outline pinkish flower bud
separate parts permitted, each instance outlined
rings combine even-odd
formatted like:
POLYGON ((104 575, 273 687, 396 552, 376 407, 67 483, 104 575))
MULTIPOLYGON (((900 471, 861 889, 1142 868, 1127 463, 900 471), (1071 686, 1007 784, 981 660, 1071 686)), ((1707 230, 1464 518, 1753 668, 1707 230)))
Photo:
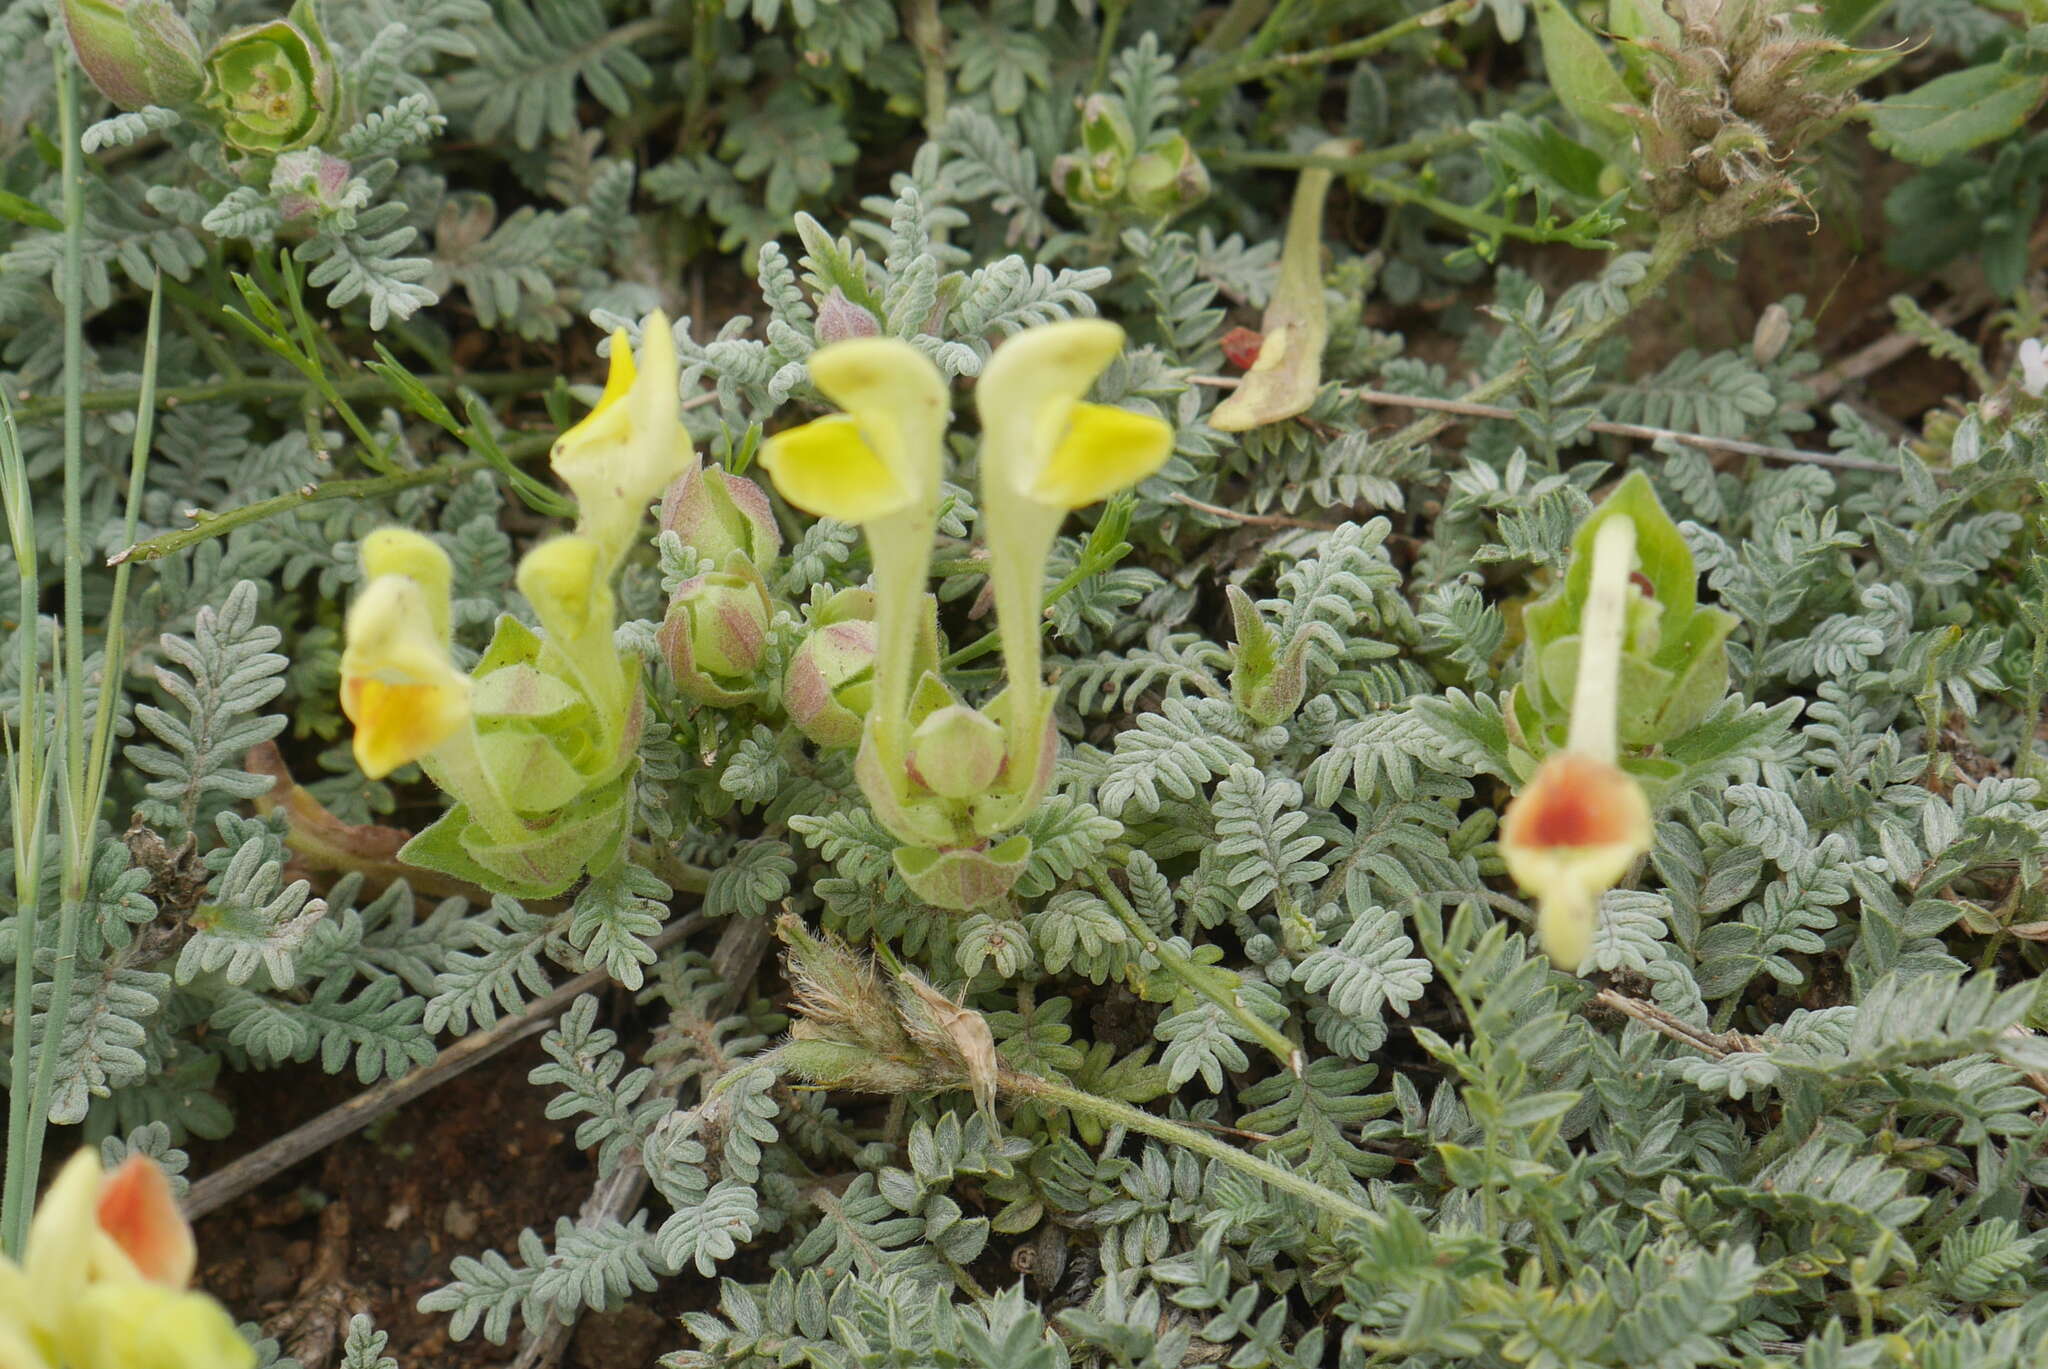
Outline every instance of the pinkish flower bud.
POLYGON ((174 107, 196 100, 205 84, 202 57, 196 34, 166 0, 62 0, 61 12, 78 62, 101 93, 122 109, 133 110, 152 104, 174 107))
POLYGON ((822 346, 852 339, 878 336, 880 329, 877 320, 867 309, 850 301, 839 288, 834 287, 820 300, 815 327, 816 341, 822 346))
POLYGON ((726 570, 697 576, 676 588, 657 640, 681 692, 704 703, 727 707, 747 699, 754 688, 754 677, 766 653, 772 607, 758 573, 744 558, 734 557, 726 570))
POLYGON ((769 564, 779 552, 782 540, 771 504, 759 485, 748 479, 727 474, 721 467, 694 465, 669 486, 661 504, 660 519, 662 529, 675 532, 692 549, 723 566, 736 552, 757 566, 769 564))
POLYGON ((869 620, 853 619, 818 626, 802 641, 792 655, 784 678, 784 706, 793 723, 813 742, 828 748, 850 748, 858 745, 873 686, 872 676, 877 644, 874 624, 869 620))
MULTIPOLYGON (((281 216, 287 220, 322 211, 345 207, 343 195, 351 177, 352 168, 349 162, 315 148, 280 155, 273 165, 271 183, 281 216)), ((362 192, 366 201, 366 187, 362 192)))

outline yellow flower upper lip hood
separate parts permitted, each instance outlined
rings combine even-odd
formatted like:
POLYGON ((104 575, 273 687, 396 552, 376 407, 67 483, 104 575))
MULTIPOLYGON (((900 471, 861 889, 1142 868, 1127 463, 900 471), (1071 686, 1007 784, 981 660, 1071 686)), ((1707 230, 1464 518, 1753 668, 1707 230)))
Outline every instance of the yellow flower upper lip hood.
POLYGON ((343 711, 355 727, 353 743, 357 763, 367 776, 377 779, 433 750, 460 728, 469 716, 470 680, 454 668, 449 655, 451 564, 432 540, 406 529, 386 528, 365 539, 361 556, 369 582, 348 612, 341 667, 343 711))
POLYGON ((1099 319, 1075 319, 1024 330, 999 346, 977 384, 974 397, 984 425, 984 458, 994 482, 1020 497, 1061 510, 1081 508, 1153 475, 1172 453, 1173 431, 1163 420, 1111 406, 1085 403, 1081 399, 1124 346, 1125 334, 1119 326, 1099 319))
POLYGON ((549 459, 554 470, 575 495, 579 504, 579 530, 596 539, 614 567, 630 550, 635 530, 647 509, 697 458, 686 428, 681 424, 677 356, 669 318, 658 309, 646 319, 637 358, 626 329, 616 329, 611 338, 610 368, 604 392, 591 412, 557 439, 549 459))
POLYGON ((0 1256, 0 1369, 129 1369, 133 1366, 203 1366, 207 1369, 249 1369, 256 1357, 223 1307, 202 1293, 186 1291, 197 1263, 191 1228, 179 1210, 163 1170, 145 1154, 133 1154, 110 1174, 103 1171, 95 1148, 77 1152, 54 1179, 35 1212, 19 1268, 0 1256))
POLYGON ((860 525, 930 503, 937 498, 941 475, 943 434, 949 417, 949 393, 942 375, 922 352, 897 338, 856 338, 821 348, 810 356, 806 366, 817 389, 844 411, 781 432, 764 442, 759 459, 785 498, 806 512, 860 525))

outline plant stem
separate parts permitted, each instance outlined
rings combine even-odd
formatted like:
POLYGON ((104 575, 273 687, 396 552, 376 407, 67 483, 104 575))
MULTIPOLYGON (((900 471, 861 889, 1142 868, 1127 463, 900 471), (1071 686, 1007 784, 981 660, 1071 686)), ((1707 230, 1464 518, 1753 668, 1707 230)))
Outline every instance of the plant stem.
MULTIPOLYGON (((217 514, 207 515, 194 527, 172 531, 130 546, 109 559, 111 565, 154 560, 206 540, 313 503, 339 499, 371 498, 440 482, 452 482, 468 474, 491 467, 492 463, 479 456, 388 475, 330 481, 217 514)), ((506 455, 514 460, 546 452, 552 444, 552 437, 537 436, 507 445, 506 455)))
POLYGON ((947 118, 949 101, 948 60, 946 49, 946 30, 939 13, 938 0, 906 0, 902 17, 904 33, 918 54, 924 77, 924 125, 927 139, 935 139, 947 118))
POLYGON ((1222 993, 1212 984, 1213 968, 1197 965, 1152 931, 1101 866, 1094 867, 1093 882, 1147 954, 1154 955, 1174 978, 1199 997, 1209 1000, 1260 1043, 1286 1068, 1299 1076, 1303 1067, 1300 1048, 1275 1028, 1246 1008, 1235 993, 1222 993))
POLYGON ((9 1256, 19 1258, 26 1235, 34 1190, 27 1165, 31 1089, 25 1085, 33 1074, 32 1035, 35 952, 39 938, 42 839, 49 800, 45 783, 41 677, 39 671, 40 581, 31 492, 14 422, 0 395, 0 477, 4 477, 5 511, 18 574, 18 625, 16 633, 21 699, 18 743, 0 723, 0 735, 7 736, 16 888, 14 1017, 4 1191, 0 1191, 0 1242, 9 1256))
MULTIPOLYGON (((84 635, 84 549, 82 523, 84 354, 82 280, 83 201, 74 71, 69 51, 61 48, 53 52, 64 226, 59 292, 63 318, 63 431, 64 617, 59 758, 64 769, 59 791, 64 853, 57 953, 29 1099, 27 1125, 22 1148, 23 1183, 17 1207, 36 1189, 52 1091, 74 985, 79 929, 96 814, 81 811, 87 799, 83 643, 84 635)), ((25 966, 17 964, 17 974, 34 975, 33 953, 25 966)), ((31 1022, 18 1020, 16 1031, 30 1030, 31 1022)))
MULTIPOLYGON (((1247 61, 1227 66, 1217 66, 1199 69, 1184 79, 1183 88, 1188 95, 1252 81, 1306 67, 1321 66, 1368 56, 1420 31, 1460 19, 1476 7, 1478 0, 1450 0, 1434 8, 1405 18, 1378 31, 1353 40, 1313 50, 1268 57, 1256 42, 1247 61)), ((1265 32, 1278 34, 1275 25, 1285 17, 1285 5, 1268 20, 1265 32)))
MULTIPOLYGON (((949 671, 970 663, 996 650, 1000 644, 1000 631, 991 631, 945 657, 941 663, 942 668, 949 671)), ((1090 567, 1084 560, 1058 582, 1044 597, 1042 608, 1049 608, 1094 574, 1101 573, 1102 567, 1090 567)))
MULTIPOLYGON (((187 404, 282 398, 301 399, 307 386, 303 378, 243 378, 164 388, 157 395, 165 409, 187 404)), ((418 383, 436 394, 452 394, 465 387, 483 394, 514 393, 540 389, 555 382, 556 373, 542 369, 463 376, 431 376, 418 378, 418 383)), ((401 399, 399 388, 379 377, 334 382, 332 391, 343 399, 401 399)), ((112 411, 133 409, 140 393, 135 388, 87 392, 78 397, 83 411, 112 411)), ((63 413, 67 399, 21 398, 14 411, 23 422, 63 413)))
POLYGON ((1107 1125, 1118 1125, 1185 1148, 1226 1165, 1277 1190, 1302 1201, 1349 1224, 1377 1226, 1381 1219, 1368 1209, 1301 1176, 1226 1143, 1213 1136, 1133 1106, 1043 1078, 1004 1069, 998 1074, 998 1090, 1017 1098, 1055 1105, 1093 1118, 1107 1125))
POLYGON ((1104 0, 1104 18, 1089 86, 1090 92, 1099 91, 1105 81, 1123 16, 1130 0, 1104 0))
MULTIPOLYGON (((1696 248, 1703 245, 1699 211, 1692 210, 1661 220, 1644 276, 1627 290, 1624 307, 1598 320, 1583 324, 1569 335, 1568 340, 1586 347, 1604 337, 1659 291, 1696 248)), ((1397 450, 1427 442, 1455 421, 1454 415, 1434 411, 1416 419, 1381 442, 1382 450, 1397 450)), ((1515 390, 1529 375, 1527 362, 1517 362, 1489 380, 1466 391, 1459 399, 1466 404, 1486 404, 1515 390)))
POLYGON ((1344 174, 1369 171, 1379 166, 1425 160, 1475 140, 1468 127, 1456 127, 1420 135, 1359 154, 1338 156, 1315 152, 1299 153, 1205 149, 1201 156, 1212 169, 1303 169, 1318 168, 1344 174))
MULTIPOLYGON (((124 633, 126 591, 132 567, 126 560, 116 567, 104 638, 102 678, 87 767, 90 786, 86 807, 96 815, 107 784, 114 707, 124 673, 125 644, 124 633)), ((123 544, 133 546, 143 496, 155 416, 154 399, 159 353, 163 277, 159 270, 146 327, 142 380, 138 395, 124 523, 123 544)))

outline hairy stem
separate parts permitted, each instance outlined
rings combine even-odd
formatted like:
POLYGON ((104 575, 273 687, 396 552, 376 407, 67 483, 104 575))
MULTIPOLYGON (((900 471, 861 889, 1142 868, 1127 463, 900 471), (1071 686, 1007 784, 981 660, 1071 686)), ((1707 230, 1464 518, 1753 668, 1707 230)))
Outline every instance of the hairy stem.
POLYGON ((1214 970, 1195 964, 1166 941, 1155 935, 1107 873, 1099 865, 1094 871, 1094 883, 1146 953, 1155 956, 1174 979, 1199 996, 1211 1002, 1260 1043, 1285 1067, 1297 1075, 1302 1071, 1302 1051, 1269 1023, 1249 1011, 1235 993, 1222 993, 1213 983, 1214 970))
MULTIPOLYGON (((1420 31, 1459 20, 1478 6, 1478 0, 1451 0, 1434 8, 1408 17, 1364 37, 1304 52, 1268 56, 1256 42, 1249 60, 1240 63, 1199 69, 1184 79, 1184 88, 1190 95, 1264 78, 1302 68, 1327 65, 1368 56, 1420 31)), ((1285 6, 1268 20, 1265 32, 1277 35, 1277 24, 1285 18, 1285 6)))
MULTIPOLYGON (((298 399, 304 396, 306 386, 303 377, 241 378, 164 388, 156 396, 165 409, 181 405, 266 399, 298 399)), ((556 381, 556 373, 544 369, 464 375, 416 377, 417 383, 435 394, 452 394, 465 388, 483 394, 517 393, 542 389, 556 381)), ((400 388, 381 378, 360 378, 333 382, 333 393, 348 400, 395 400, 402 397, 400 388)), ((139 389, 111 389, 80 394, 79 407, 84 411, 113 411, 134 409, 140 393, 139 389)), ((26 421, 50 417, 64 412, 68 397, 48 398, 24 398, 14 407, 17 418, 26 421)))
POLYGON ((1093 1118, 1106 1125, 1121 1126, 1182 1147, 1219 1162, 1349 1224, 1377 1225, 1381 1219, 1367 1208, 1308 1179, 1230 1145, 1216 1137, 1136 1107, 1036 1076, 1004 1069, 998 1075, 998 1090, 1012 1097, 1050 1104, 1093 1118))
MULTIPOLYGON (((223 536, 237 528, 283 514, 309 504, 338 499, 372 498, 426 485, 453 481, 494 464, 482 457, 473 457, 388 475, 329 481, 217 514, 206 515, 193 527, 175 530, 130 546, 108 559, 112 565, 154 560, 214 537, 223 536)), ((537 436, 507 445, 506 455, 515 461, 549 451, 553 437, 537 436)))

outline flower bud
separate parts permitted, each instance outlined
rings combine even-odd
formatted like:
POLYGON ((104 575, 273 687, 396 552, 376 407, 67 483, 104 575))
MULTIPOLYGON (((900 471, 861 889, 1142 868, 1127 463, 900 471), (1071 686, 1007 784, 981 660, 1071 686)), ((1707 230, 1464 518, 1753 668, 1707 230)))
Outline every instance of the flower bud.
POLYGON ((772 608, 759 574, 743 557, 734 556, 726 570, 697 576, 676 588, 657 640, 681 692, 702 702, 726 707, 743 701, 753 689, 753 678, 765 656, 772 608))
POLYGON ((874 663, 877 641, 874 623, 868 620, 854 619, 820 625, 804 638, 792 655, 784 680, 784 707, 797 727, 812 741, 827 748, 851 748, 859 744, 865 714, 872 700, 874 663))
POLYGON ((1210 178, 1205 166, 1183 134, 1175 133, 1159 141, 1130 163, 1127 180, 1127 195, 1132 207, 1147 215, 1170 215, 1193 208, 1207 198, 1210 190, 1210 178))
POLYGON ((1005 753, 1003 730, 983 713, 963 705, 951 705, 933 712, 911 733, 908 760, 912 777, 932 792, 948 799, 967 799, 988 790, 1003 768, 1005 753))
POLYGON ((1291 718, 1302 702, 1307 687, 1307 649, 1311 639, 1307 630, 1300 631, 1281 649, 1255 601, 1237 585, 1226 588, 1237 640, 1230 650, 1233 662, 1230 683, 1233 702, 1243 715, 1261 727, 1273 727, 1291 718))
POLYGON ((299 0, 288 18, 248 26, 224 36, 206 56, 207 87, 203 102, 222 121, 221 136, 232 146, 244 152, 274 155, 317 143, 331 125, 337 103, 334 64, 311 0, 299 0))
POLYGON ((833 287, 819 303, 815 327, 816 339, 820 347, 856 338, 878 337, 880 330, 878 322, 868 310, 850 301, 838 287, 833 287))
POLYGON ((660 521, 662 529, 676 532, 686 545, 722 566, 736 553, 758 566, 771 563, 780 550, 782 539, 768 498, 756 482, 726 473, 719 465, 706 468, 694 464, 670 485, 661 502, 660 521))
POLYGON ((287 220, 334 209, 360 207, 368 195, 367 187, 358 182, 356 194, 343 199, 352 175, 351 163, 316 149, 307 149, 278 157, 272 168, 271 185, 281 217, 287 220))
POLYGON ((61 11, 78 62, 101 93, 122 109, 133 110, 152 104, 174 107, 197 99, 205 82, 197 36, 167 0, 62 0, 61 11))

